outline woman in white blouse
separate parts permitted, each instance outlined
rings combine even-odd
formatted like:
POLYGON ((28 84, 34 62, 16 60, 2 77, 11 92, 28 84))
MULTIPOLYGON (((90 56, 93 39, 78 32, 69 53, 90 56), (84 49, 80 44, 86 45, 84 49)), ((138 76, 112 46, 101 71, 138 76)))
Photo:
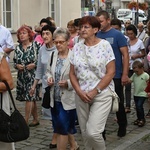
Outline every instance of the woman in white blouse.
MULTIPOLYGON (((144 58, 145 54, 145 47, 143 43, 143 41, 138 38, 137 37, 137 29, 134 25, 130 24, 132 25, 129 25, 126 29, 127 36, 129 37, 128 42, 128 47, 130 59, 129 62, 130 66, 128 67, 130 67, 129 71, 128 76, 131 77, 133 73, 132 65, 134 61, 138 60, 142 62, 144 58)), ((131 105, 131 84, 127 84, 129 85, 126 85, 125 92, 126 103, 126 107, 125 109, 126 113, 130 113, 131 111, 130 109, 131 105)))
POLYGON ((112 95, 110 89, 114 91, 114 85, 112 80, 115 74, 115 59, 113 51, 109 43, 105 40, 95 37, 96 33, 100 30, 100 24, 97 18, 93 16, 86 16, 81 19, 79 23, 81 36, 86 41, 77 43, 72 50, 72 54, 70 56, 71 67, 70 72, 70 79, 73 86, 76 92, 76 105, 79 123, 83 138, 84 144, 86 150, 104 150, 106 149, 104 140, 102 136, 108 115, 110 111, 112 102, 112 95))

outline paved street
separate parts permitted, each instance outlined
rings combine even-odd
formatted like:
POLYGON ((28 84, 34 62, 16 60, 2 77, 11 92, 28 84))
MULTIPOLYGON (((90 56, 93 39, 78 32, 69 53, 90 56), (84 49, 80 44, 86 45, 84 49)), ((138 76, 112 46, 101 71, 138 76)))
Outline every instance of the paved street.
MULTIPOLYGON (((127 134, 125 137, 121 138, 120 139, 117 135, 118 126, 115 120, 115 114, 111 113, 110 114, 107 122, 106 129, 106 142, 107 150, 150 150, 150 119, 146 119, 146 124, 145 126, 140 128, 140 127, 133 125, 133 121, 136 119, 136 115, 133 100, 132 103, 131 113, 127 114, 128 119, 127 134)), ((40 125, 36 127, 30 127, 30 136, 27 140, 20 142, 18 142, 14 145, 16 146, 16 150, 48 150, 49 148, 48 146, 51 140, 52 134, 52 125, 50 121, 48 120, 43 119, 42 115, 41 106, 41 102, 38 102, 38 111, 40 118, 40 125)), ((77 142, 80 146, 80 150, 84 150, 83 144, 79 128, 77 125, 77 133, 75 136, 77 142)), ((25 103, 16 101, 15 100, 17 107, 24 116, 24 109, 25 103)), ((14 83, 16 80, 16 73, 14 69, 13 70, 12 65, 10 62, 13 77, 14 79, 14 83)), ((144 106, 145 110, 146 114, 148 110, 148 104, 146 101, 144 106)), ((14 98, 15 96, 15 90, 14 88, 13 92, 14 98)))

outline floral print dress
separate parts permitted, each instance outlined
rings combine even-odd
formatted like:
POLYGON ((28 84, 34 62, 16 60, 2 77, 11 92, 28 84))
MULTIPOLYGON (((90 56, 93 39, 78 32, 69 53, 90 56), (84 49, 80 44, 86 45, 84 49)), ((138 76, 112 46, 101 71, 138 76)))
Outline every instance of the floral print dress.
POLYGON ((34 81, 36 67, 34 69, 28 70, 26 69, 26 65, 30 64, 31 63, 35 63, 35 66, 37 63, 37 59, 38 53, 40 46, 41 45, 36 42, 34 42, 29 46, 28 46, 26 50, 24 50, 21 43, 17 46, 14 52, 14 59, 13 57, 14 64, 14 68, 17 69, 16 66, 17 64, 21 64, 25 66, 25 69, 23 71, 19 71, 18 69, 17 79, 16 92, 16 100, 23 101, 30 101, 39 100, 39 88, 37 85, 35 94, 31 97, 29 93, 30 90, 34 81))

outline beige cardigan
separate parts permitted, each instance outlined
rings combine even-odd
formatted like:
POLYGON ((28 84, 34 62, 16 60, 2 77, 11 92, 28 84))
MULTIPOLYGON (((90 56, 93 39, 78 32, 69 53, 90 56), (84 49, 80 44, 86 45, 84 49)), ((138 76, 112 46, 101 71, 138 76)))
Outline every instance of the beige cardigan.
MULTIPOLYGON (((68 84, 68 89, 64 88, 60 88, 61 101, 64 109, 67 110, 75 109, 76 108, 75 105, 75 93, 71 84, 69 77, 70 65, 69 58, 67 57, 63 67, 62 66, 60 80, 67 80, 68 84)), ((46 76, 48 78, 53 77, 53 78, 55 82, 55 71, 58 55, 58 51, 55 51, 53 56, 53 60, 52 65, 53 66, 47 65, 47 69, 46 76)), ((50 91, 50 95, 51 99, 50 104, 51 107, 54 107, 54 86, 52 86, 50 91)), ((68 57, 70 52, 71 54, 71 51, 69 51, 68 55, 68 57)), ((50 64, 50 59, 48 63, 49 64, 50 64)))

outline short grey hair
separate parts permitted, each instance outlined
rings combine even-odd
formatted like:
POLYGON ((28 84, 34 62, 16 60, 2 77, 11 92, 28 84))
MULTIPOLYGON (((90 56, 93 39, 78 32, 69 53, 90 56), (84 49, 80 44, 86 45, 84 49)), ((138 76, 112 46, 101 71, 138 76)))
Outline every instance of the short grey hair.
POLYGON ((53 39, 54 39, 58 36, 63 36, 66 40, 67 42, 70 38, 70 34, 67 28, 64 28, 60 27, 58 28, 57 28, 53 34, 53 39))

